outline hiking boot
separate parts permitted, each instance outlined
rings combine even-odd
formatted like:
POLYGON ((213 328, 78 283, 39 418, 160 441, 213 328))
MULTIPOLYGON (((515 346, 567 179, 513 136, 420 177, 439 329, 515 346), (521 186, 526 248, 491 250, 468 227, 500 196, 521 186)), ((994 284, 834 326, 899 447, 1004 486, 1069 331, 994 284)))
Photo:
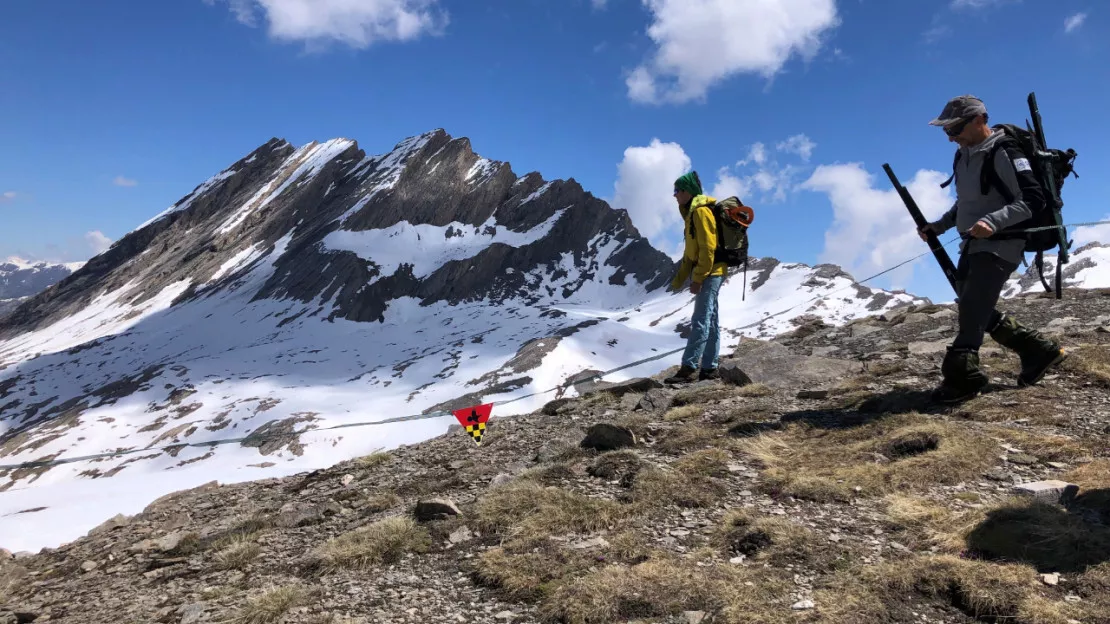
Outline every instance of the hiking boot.
POLYGON ((1011 316, 1006 315, 990 333, 991 337, 1001 345, 1017 352, 1021 362, 1021 371, 1018 376, 1018 386, 1032 386, 1039 382, 1050 368, 1062 362, 1067 355, 1060 345, 1044 336, 1039 332, 1024 326, 1011 316))
POLYGON ((935 389, 932 396, 935 401, 947 404, 959 403, 974 397, 985 387, 989 384, 989 380, 979 367, 979 355, 977 350, 961 349, 955 349, 949 347, 941 367, 943 378, 941 385, 935 389))
POLYGON ((664 380, 664 384, 674 384, 693 382, 695 377, 699 370, 691 367, 682 366, 674 376, 669 377, 664 380))
POLYGON ((720 379, 719 369, 715 368, 709 369, 701 369, 699 375, 698 379, 701 381, 706 380, 716 380, 720 379))

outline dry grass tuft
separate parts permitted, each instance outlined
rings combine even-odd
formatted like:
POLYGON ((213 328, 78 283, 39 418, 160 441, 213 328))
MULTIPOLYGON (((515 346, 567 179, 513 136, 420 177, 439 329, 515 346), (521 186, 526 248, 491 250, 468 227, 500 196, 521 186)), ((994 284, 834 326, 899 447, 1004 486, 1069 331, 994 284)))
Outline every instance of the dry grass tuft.
POLYGON ((738 509, 729 512, 722 520, 712 537, 712 542, 718 550, 728 557, 743 555, 759 563, 769 563, 776 566, 801 565, 822 569, 829 569, 844 561, 840 558, 842 551, 836 546, 819 539, 816 534, 804 527, 785 519, 766 517, 758 517, 747 511, 738 509))
POLYGON ((1078 374, 1092 382, 1105 387, 1110 387, 1110 346, 1100 345, 1087 345, 1069 350, 1069 356, 1061 366, 1065 370, 1078 374))
POLYGON ((704 409, 699 405, 683 405, 683 406, 671 408, 663 416, 663 421, 671 422, 693 420, 700 418, 704 414, 704 409))
POLYGON ((734 386, 714 383, 681 389, 675 394, 671 403, 675 406, 681 406, 710 403, 735 396, 738 388, 734 386))
POLYGON ((365 569, 377 565, 394 563, 400 560, 404 554, 412 552, 421 553, 429 549, 431 542, 428 531, 407 516, 394 516, 357 529, 330 540, 314 552, 319 569, 330 570, 346 568, 365 569))
POLYGON ((663 511, 666 506, 671 505, 688 508, 701 508, 710 507, 726 494, 726 486, 720 481, 703 474, 649 467, 642 470, 637 474, 631 488, 630 497, 641 513, 649 514, 663 511))
POLYGON ((260 554, 261 548, 255 541, 255 535, 241 534, 222 540, 223 546, 214 554, 214 561, 219 569, 228 570, 244 568, 260 554))
POLYGON ((1110 459, 1099 459, 1070 470, 1063 478, 1068 481, 1077 485, 1082 489, 1110 489, 1110 459))
POLYGON ((789 590, 783 580, 772 572, 761 570, 756 573, 737 566, 719 565, 699 566, 690 561, 659 558, 630 567, 611 565, 589 573, 557 589, 541 607, 541 616, 544 622, 572 624, 593 624, 679 617, 686 611, 699 611, 722 614, 721 621, 737 624, 775 624, 795 621, 788 604, 783 604, 783 596, 789 590))
POLYGON ((741 387, 734 391, 734 396, 749 398, 754 398, 774 395, 775 390, 771 387, 761 383, 752 383, 741 387))
POLYGON ((895 416, 850 428, 826 430, 793 423, 780 432, 766 434, 738 442, 740 449, 764 465, 765 490, 817 501, 850 500, 858 487, 863 495, 878 495, 958 483, 974 477, 993 464, 998 448, 997 444, 981 435, 972 434, 956 424, 933 421, 917 414, 895 416), (904 452, 901 456, 887 456, 894 452, 904 452), (913 453, 915 443, 921 452, 913 453))
POLYGON ((636 452, 631 450, 618 450, 620 451, 607 452, 600 455, 586 468, 586 472, 591 476, 609 481, 632 479, 645 463, 636 452))
POLYGON ((1038 386, 1024 391, 1020 401, 1002 399, 996 394, 983 395, 963 404, 957 414, 959 418, 979 422, 1006 422, 1023 419, 1034 425, 1066 426, 1074 422, 1074 418, 1062 406, 1068 392, 1058 387, 1046 386, 1038 386))
POLYGON ((662 435, 655 447, 659 451, 667 453, 682 453, 701 449, 713 445, 716 437, 722 435, 719 430, 694 423, 687 423, 676 427, 662 435))
POLYGON ((1072 461, 1078 458, 1090 455, 1092 450, 1085 442, 1067 436, 1032 433, 1013 429, 999 428, 991 430, 991 433, 1043 461, 1052 461, 1063 462, 1072 461))
POLYGON ((907 598, 912 595, 945 601, 972 617, 985 621, 1002 621, 1020 624, 1065 624, 1067 603, 1046 600, 1037 592, 1042 591, 1033 569, 1027 566, 1012 564, 1001 565, 961 559, 950 555, 922 556, 907 560, 851 569, 818 591, 815 599, 827 621, 842 624, 867 624, 884 621, 906 621, 907 598))
POLYGON ((482 553, 477 560, 474 574, 479 583, 499 589, 505 599, 529 602, 539 600, 574 577, 580 576, 597 564, 597 555, 593 549, 571 549, 548 539, 538 538, 526 540, 515 540, 482 553))
POLYGON ((682 457, 675 463, 674 468, 679 472, 698 476, 724 478, 729 474, 728 464, 732 461, 730 454, 719 448, 711 448, 691 453, 682 457))
POLYGON ((493 532, 515 529, 523 536, 541 536, 574 532, 585 533, 605 528, 627 515, 630 511, 626 507, 608 500, 591 498, 555 487, 545 487, 535 482, 517 481, 490 491, 476 504, 477 524, 480 530, 493 532))
POLYGON ((362 509, 369 513, 380 513, 399 506, 403 501, 398 495, 391 491, 383 490, 376 490, 367 494, 362 509))
POLYGON ((368 469, 387 463, 392 459, 391 453, 379 451, 362 457, 360 457, 355 460, 360 467, 368 469))
POLYGON ((278 621, 291 609, 304 603, 308 596, 308 592, 303 588, 296 586, 286 586, 272 589, 257 597, 250 600, 244 608, 237 614, 233 620, 236 624, 271 624, 278 621))

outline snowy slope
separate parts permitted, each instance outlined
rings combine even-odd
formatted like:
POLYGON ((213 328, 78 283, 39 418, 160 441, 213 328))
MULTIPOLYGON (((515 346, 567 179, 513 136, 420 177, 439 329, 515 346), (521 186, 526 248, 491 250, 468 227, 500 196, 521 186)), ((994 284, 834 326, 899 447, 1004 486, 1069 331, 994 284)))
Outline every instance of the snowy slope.
MULTIPOLYGON (((0 545, 15 551, 69 542, 116 513, 134 514, 162 494, 215 480, 230 482, 286 475, 441 434, 455 421, 451 416, 356 428, 333 427, 430 412, 437 406, 503 401, 550 389, 583 370, 603 370, 681 347, 694 300, 690 294, 664 292, 673 264, 643 241, 626 217, 570 183, 514 176, 507 165, 476 156, 465 141, 437 132, 406 140, 384 156, 365 156, 351 140, 337 140, 296 149, 277 139, 218 175, 88 263, 61 288, 32 299, 0 331, 0 464, 72 458, 118 450, 142 450, 134 454, 0 472, 0 545), (293 432, 272 445, 229 444, 159 450, 167 445, 240 438, 259 430, 293 432)), ((743 302, 740 275, 733 275, 721 291, 721 317, 727 352, 741 335, 768 336, 790 328, 789 319, 811 313, 836 323, 914 301, 914 297, 861 288, 836 267, 787 264, 769 258, 753 261, 743 302)), ((494 418, 536 410, 555 395, 548 393, 494 408, 494 418)), ((605 377, 608 382, 654 373, 678 361, 677 355, 605 377)))
MULTIPOLYGON (((1069 260, 1063 267, 1063 288, 1110 288, 1110 244, 1093 242, 1070 251, 1069 260)), ((1032 264, 1022 273, 1015 273, 1008 282, 1003 292, 1002 297, 1011 297, 1028 293, 1045 291, 1036 268, 1032 264)), ((1044 254, 1044 277, 1050 287, 1054 287, 1057 258, 1055 254, 1044 254)))

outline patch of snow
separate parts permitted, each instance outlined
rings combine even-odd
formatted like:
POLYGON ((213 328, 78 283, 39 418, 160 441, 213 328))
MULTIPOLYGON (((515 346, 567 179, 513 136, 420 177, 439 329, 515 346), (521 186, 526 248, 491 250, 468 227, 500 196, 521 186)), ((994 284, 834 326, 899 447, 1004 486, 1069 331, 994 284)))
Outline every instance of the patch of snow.
POLYGON ((481 157, 471 166, 464 179, 467 181, 473 180, 472 184, 476 184, 482 182, 490 175, 499 169, 502 163, 481 157))
POLYGON ((514 232, 503 227, 497 227, 494 215, 481 225, 476 226, 455 222, 442 226, 423 224, 414 225, 404 220, 388 228, 358 231, 336 230, 327 235, 322 242, 324 248, 335 251, 349 251, 378 265, 383 277, 394 274, 402 264, 412 265, 413 273, 418 279, 429 275, 445 263, 470 258, 496 243, 517 247, 528 245, 545 237, 566 210, 560 210, 546 221, 525 232, 514 232), (458 234, 447 238, 446 231, 452 227, 458 234), (494 234, 487 233, 487 228, 493 228, 494 234))
POLYGON ((308 181, 329 163, 355 143, 349 139, 333 139, 321 144, 314 142, 299 149, 284 162, 275 176, 249 200, 241 206, 216 229, 217 233, 224 234, 236 228, 251 214, 262 209, 272 201, 281 196, 284 191, 295 183, 308 181), (295 167, 294 171, 288 172, 291 167, 295 167), (271 191, 276 184, 277 189, 271 191))

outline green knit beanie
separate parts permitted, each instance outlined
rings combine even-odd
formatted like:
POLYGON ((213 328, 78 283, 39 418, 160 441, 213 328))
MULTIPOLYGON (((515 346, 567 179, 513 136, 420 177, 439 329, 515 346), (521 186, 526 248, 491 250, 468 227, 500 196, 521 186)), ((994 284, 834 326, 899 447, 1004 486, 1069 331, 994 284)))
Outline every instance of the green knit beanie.
POLYGON ((680 190, 688 192, 692 195, 697 196, 703 194, 701 183, 696 171, 692 171, 676 179, 674 186, 675 190, 680 190))

